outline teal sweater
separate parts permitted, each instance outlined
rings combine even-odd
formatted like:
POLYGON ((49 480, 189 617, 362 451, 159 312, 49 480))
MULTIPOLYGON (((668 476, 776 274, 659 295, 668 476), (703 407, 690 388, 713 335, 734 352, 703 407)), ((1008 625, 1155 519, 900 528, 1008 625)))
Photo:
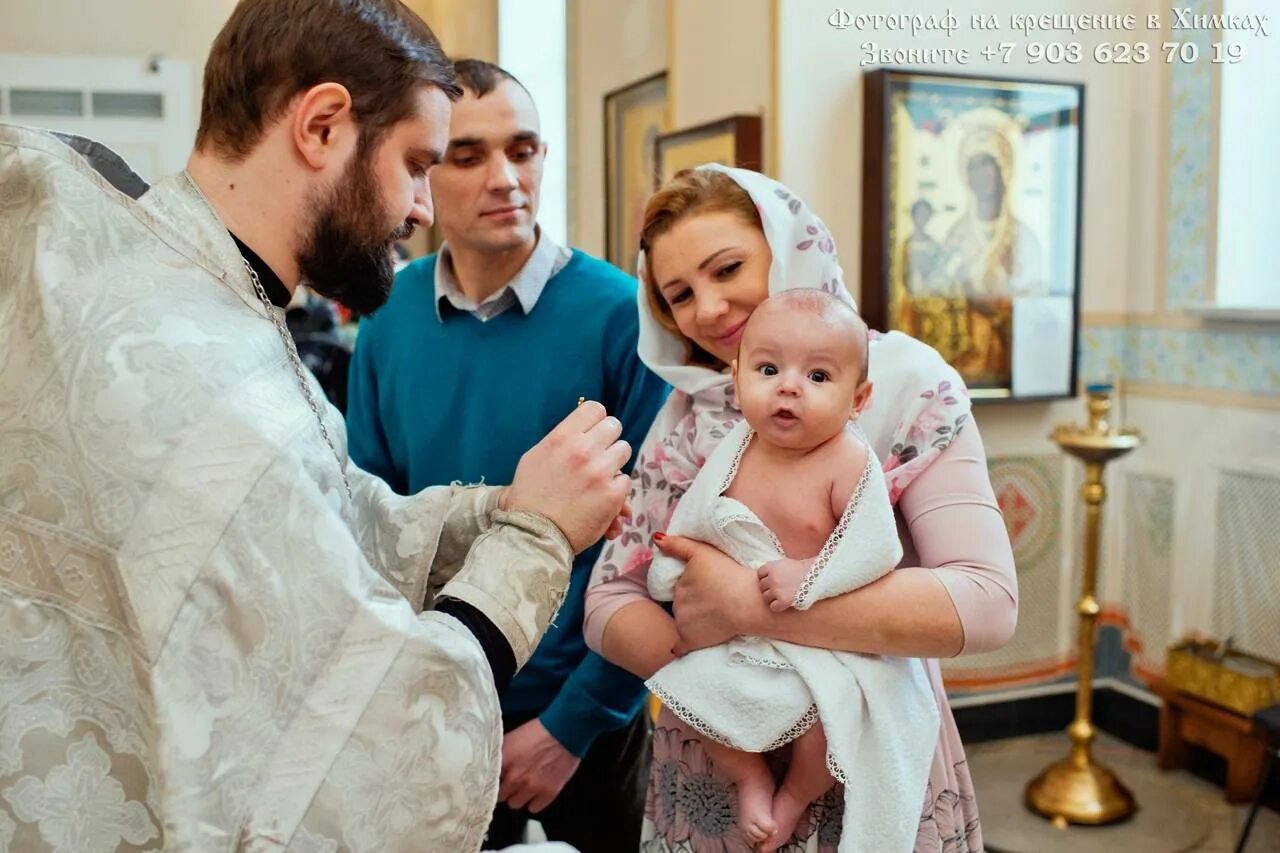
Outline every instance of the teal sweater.
MULTIPOLYGON (((624 423, 624 438, 637 451, 669 389, 641 363, 636 353, 638 330, 635 280, 605 262, 576 250, 567 265, 550 280, 528 316, 518 304, 485 323, 441 300, 438 320, 434 287, 435 255, 418 260, 399 272, 388 304, 362 322, 350 375, 347 423, 352 461, 406 494, 449 482, 509 484, 519 458, 572 410, 580 397, 597 400, 624 423)), ((587 650, 582 631, 585 592, 600 546, 596 544, 576 558, 565 603, 533 655, 500 698, 504 714, 537 713, 547 730, 573 754, 581 757, 599 734, 629 724, 644 703, 643 682, 587 650)))

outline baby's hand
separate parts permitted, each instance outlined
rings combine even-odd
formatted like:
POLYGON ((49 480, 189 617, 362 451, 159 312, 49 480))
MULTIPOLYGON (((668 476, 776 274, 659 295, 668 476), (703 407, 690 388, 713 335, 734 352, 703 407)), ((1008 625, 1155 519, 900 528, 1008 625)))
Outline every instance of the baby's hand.
POLYGON ((760 589, 767 605, 775 612, 780 612, 793 606, 798 588, 812 566, 813 558, 801 560, 784 558, 762 565, 757 571, 760 589))

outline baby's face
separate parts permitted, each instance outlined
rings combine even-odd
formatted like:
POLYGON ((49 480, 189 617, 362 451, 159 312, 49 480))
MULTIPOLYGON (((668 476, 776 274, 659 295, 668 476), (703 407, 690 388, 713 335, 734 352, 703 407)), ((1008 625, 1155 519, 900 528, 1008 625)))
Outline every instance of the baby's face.
POLYGON ((798 450, 816 447, 839 433, 854 413, 863 371, 861 350, 850 338, 848 330, 835 326, 811 311, 797 312, 773 312, 751 324, 743 340, 737 364, 736 389, 740 408, 749 424, 762 438, 776 445, 798 450))

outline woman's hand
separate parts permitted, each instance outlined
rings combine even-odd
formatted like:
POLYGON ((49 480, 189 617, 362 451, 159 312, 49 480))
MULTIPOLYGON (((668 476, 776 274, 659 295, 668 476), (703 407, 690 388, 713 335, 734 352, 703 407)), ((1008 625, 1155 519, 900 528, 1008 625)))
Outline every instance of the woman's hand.
POLYGON ((720 644, 740 635, 751 633, 750 626, 755 625, 763 610, 767 614, 755 572, 741 565, 711 545, 678 536, 666 536, 654 541, 664 554, 685 561, 686 567, 675 588, 674 601, 674 615, 678 638, 673 651, 678 655, 720 644))

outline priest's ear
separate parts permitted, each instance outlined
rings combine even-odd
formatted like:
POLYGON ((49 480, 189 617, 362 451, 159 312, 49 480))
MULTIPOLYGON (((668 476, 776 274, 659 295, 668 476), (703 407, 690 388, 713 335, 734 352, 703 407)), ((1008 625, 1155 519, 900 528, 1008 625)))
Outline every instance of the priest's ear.
POLYGON ((352 108, 352 98, 346 87, 338 83, 325 82, 298 93, 289 116, 291 138, 302 160, 315 171, 324 171, 338 166, 344 167, 356 146, 359 134, 352 108))

